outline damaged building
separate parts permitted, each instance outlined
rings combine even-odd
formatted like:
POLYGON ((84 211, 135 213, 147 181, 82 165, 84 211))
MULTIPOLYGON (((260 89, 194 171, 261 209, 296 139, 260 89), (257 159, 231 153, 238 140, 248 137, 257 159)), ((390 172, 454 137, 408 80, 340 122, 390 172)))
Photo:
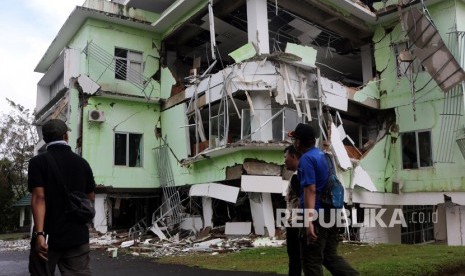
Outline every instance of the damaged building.
MULTIPOLYGON (((403 210, 408 225, 349 228, 349 237, 368 242, 414 243, 440 241, 453 245, 465 245, 465 225, 462 221, 465 201, 465 139, 463 106, 465 2, 447 0, 362 2, 346 0, 288 0, 284 1, 246 0, 231 1, 185 0, 144 1, 136 0, 88 0, 71 13, 34 70, 44 74, 37 86, 36 126, 40 136, 42 123, 52 118, 64 119, 71 129, 69 142, 72 148, 91 164, 97 184, 95 230, 103 232, 113 229, 127 229, 134 235, 150 231, 163 238, 177 227, 198 232, 206 228, 224 225, 226 234, 253 234, 274 236, 276 232, 276 209, 285 207, 283 199, 291 173, 283 168, 283 149, 292 143, 286 135, 299 123, 309 123, 320 131, 319 145, 334 155, 338 169, 338 175, 346 188, 345 199, 347 209, 360 214, 369 209, 387 210, 382 217, 389 217, 399 208, 403 210)), ((36 145, 36 153, 44 150, 44 141, 36 145)))

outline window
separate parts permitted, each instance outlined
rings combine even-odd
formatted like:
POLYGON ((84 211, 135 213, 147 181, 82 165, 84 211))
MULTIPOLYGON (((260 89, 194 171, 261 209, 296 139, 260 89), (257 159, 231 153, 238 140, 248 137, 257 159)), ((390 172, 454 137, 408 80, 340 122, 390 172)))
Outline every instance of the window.
POLYGON ((416 45, 410 45, 406 42, 402 42, 397 44, 393 46, 395 57, 396 57, 397 77, 402 77, 411 75, 411 73, 416 73, 420 72, 425 71, 424 67, 421 65, 421 61, 413 55, 414 50, 416 45))
POLYGON ((402 133, 401 137, 402 151, 402 155, 403 169, 417 169, 423 167, 432 167, 431 131, 417 131, 415 132, 410 132, 402 133))
POLYGON ((115 48, 115 78, 123 80, 130 80, 135 81, 141 83, 142 81, 142 53, 119 48, 115 48))
POLYGON ((427 205, 419 206, 403 206, 403 210, 404 218, 406 219, 407 227, 401 227, 401 244, 412 244, 423 243, 434 240, 434 225, 437 221, 437 215, 434 210, 433 206, 427 205))
POLYGON ((142 167, 142 134, 126 133, 115 133, 114 156, 114 165, 122 166, 137 167, 142 167))

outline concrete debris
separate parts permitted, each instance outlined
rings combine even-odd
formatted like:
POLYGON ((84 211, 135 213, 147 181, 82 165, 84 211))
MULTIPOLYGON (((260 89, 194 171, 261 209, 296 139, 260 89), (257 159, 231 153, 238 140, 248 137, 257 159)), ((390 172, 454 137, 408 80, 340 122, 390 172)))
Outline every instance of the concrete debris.
POLYGON ((284 245, 285 241, 286 240, 279 240, 272 238, 264 237, 266 238, 259 238, 255 240, 252 244, 255 247, 279 247, 284 245))
POLYGON ((116 232, 110 232, 110 231, 105 234, 99 236, 98 234, 92 233, 91 234, 90 243, 92 248, 97 248, 106 246, 110 246, 116 243, 118 243, 118 240, 116 232))
POLYGON ((28 239, 21 239, 19 240, 0 240, 0 252, 9 251, 16 251, 29 250, 30 248, 30 240, 28 239))
POLYGON ((248 248, 266 246, 281 246, 285 244, 285 241, 274 238, 269 238, 257 237, 254 235, 230 236, 224 235, 224 228, 219 229, 214 228, 204 232, 203 235, 193 235, 182 238, 178 235, 173 235, 170 239, 162 240, 156 237, 148 235, 132 241, 128 236, 119 238, 117 234, 113 233, 97 238, 91 239, 91 246, 95 249, 106 249, 109 257, 116 257, 119 249, 135 256, 141 256, 157 258, 168 256, 183 256, 203 252, 215 255, 223 253, 239 251, 248 248))
MULTIPOLYGON (((230 252, 236 252, 248 248, 256 247, 279 246, 283 246, 286 241, 273 238, 256 237, 252 235, 230 238, 223 234, 211 233, 206 236, 199 239, 192 235, 181 240, 177 234, 168 240, 161 240, 155 237, 148 236, 143 239, 132 240, 127 236, 123 235, 119 235, 115 232, 109 232, 96 238, 97 234, 93 234, 90 240, 91 248, 106 251, 109 258, 117 258, 121 250, 134 256, 141 256, 157 258, 168 256, 181 256, 203 252, 213 255, 230 252)), ((0 252, 14 250, 30 250, 30 239, 6 241, 0 240, 0 252)))

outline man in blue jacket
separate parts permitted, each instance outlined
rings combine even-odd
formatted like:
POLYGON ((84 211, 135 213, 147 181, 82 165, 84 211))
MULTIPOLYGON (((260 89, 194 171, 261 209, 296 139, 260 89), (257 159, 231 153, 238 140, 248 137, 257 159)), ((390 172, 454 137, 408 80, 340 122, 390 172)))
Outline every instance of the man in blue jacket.
POLYGON ((300 199, 301 207, 308 211, 303 214, 309 214, 308 221, 308 225, 301 229, 300 238, 303 271, 305 276, 314 275, 323 275, 322 264, 334 275, 360 275, 343 258, 337 255, 338 235, 338 229, 335 225, 327 228, 320 225, 319 220, 324 219, 315 217, 321 213, 327 218, 330 214, 329 209, 327 210, 322 207, 319 198, 329 176, 329 165, 324 153, 315 146, 316 142, 316 136, 315 131, 310 125, 304 124, 297 124, 295 130, 288 134, 292 138, 294 147, 302 154, 298 166, 298 178, 303 192, 300 199))

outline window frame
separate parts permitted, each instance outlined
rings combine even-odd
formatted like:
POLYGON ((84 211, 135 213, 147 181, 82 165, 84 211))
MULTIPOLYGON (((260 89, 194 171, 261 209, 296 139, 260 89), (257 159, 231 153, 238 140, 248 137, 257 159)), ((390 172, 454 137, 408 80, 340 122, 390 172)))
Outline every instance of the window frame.
MULTIPOLYGON (((131 69, 131 64, 140 64, 140 72, 138 72, 141 76, 143 75, 144 69, 143 52, 115 46, 114 52, 115 66, 115 71, 114 78, 118 80, 128 81, 128 71, 134 69, 131 69), (121 60, 125 61, 126 65, 126 73, 125 71, 124 80, 123 78, 119 78, 117 77, 118 73, 117 66, 117 60, 121 60), (126 56, 125 58, 116 56, 116 52, 117 50, 124 51, 126 51, 126 56), (136 54, 140 54, 141 58, 139 62, 139 60, 134 60, 130 58, 131 54, 131 53, 136 54)), ((142 78, 139 80, 142 84, 142 78)))
POLYGON ((401 154, 401 166, 402 170, 410 170, 423 169, 430 168, 434 167, 433 148, 433 144, 432 131, 431 129, 423 129, 419 130, 407 131, 400 133, 400 137, 401 147, 400 146, 401 154), (404 165, 404 135, 408 133, 414 133, 415 135, 415 141, 416 159, 417 167, 413 168, 405 168, 404 165), (426 166, 422 166, 421 163, 420 148, 419 133, 425 133, 425 132, 429 133, 429 151, 430 165, 426 166))
POLYGON ((119 167, 138 168, 143 168, 144 166, 144 135, 143 133, 135 132, 115 131, 113 137, 113 166, 119 167), (131 134, 134 135, 139 135, 141 136, 140 145, 140 166, 131 166, 129 165, 130 161, 130 149, 129 145, 130 145, 129 139, 131 134), (122 134, 126 135, 126 140, 125 151, 126 149, 125 165, 119 165, 115 164, 116 162, 116 153, 115 155, 116 147, 116 135, 118 134, 122 134))

